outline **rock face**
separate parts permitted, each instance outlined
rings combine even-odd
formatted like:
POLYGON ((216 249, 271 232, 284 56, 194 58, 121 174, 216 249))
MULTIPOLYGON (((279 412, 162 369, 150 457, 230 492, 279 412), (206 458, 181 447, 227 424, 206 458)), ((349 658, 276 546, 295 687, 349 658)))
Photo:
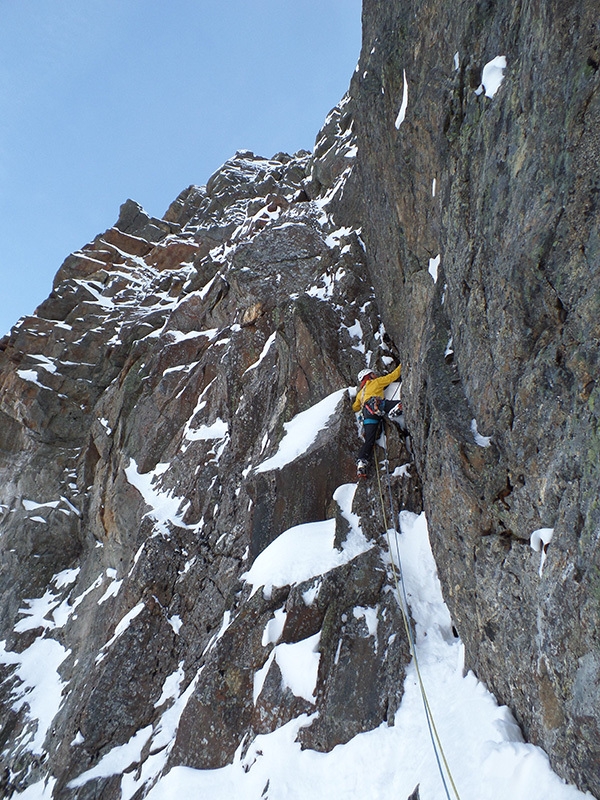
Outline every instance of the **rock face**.
MULTIPOLYGON (((353 485, 358 434, 347 391, 369 350, 381 370, 394 363, 365 272, 364 248, 356 231, 337 226, 327 207, 352 167, 353 138, 341 129, 344 111, 333 111, 321 140, 321 156, 281 154, 269 160, 240 151, 202 187, 190 187, 179 196, 162 220, 152 219, 134 202, 125 203, 116 225, 64 261, 50 297, 1 342, 1 496, 3 561, 0 581, 4 797, 51 776, 55 798, 122 797, 121 777, 105 767, 125 747, 138 771, 127 796, 147 791, 161 771, 175 765, 211 768, 227 765, 243 742, 304 715, 303 746, 325 751, 395 716, 409 647, 398 631, 399 609, 391 588, 381 520, 373 511, 372 487, 353 485), (302 577, 259 591, 243 575, 281 532, 316 520, 340 553, 322 577, 302 577), (297 648, 313 688, 291 687, 285 671, 285 648, 297 648), (48 666, 40 689, 36 671, 41 663, 48 666), (297 452, 286 453, 286 442, 294 439, 297 452)), ((393 478, 418 512, 421 503, 418 479, 393 478)), ((400 435, 389 432, 397 464, 410 460, 400 435)))
POLYGON ((414 460, 409 475, 392 478, 393 503, 413 511, 426 510, 445 595, 467 652, 467 663, 515 713, 528 740, 543 746, 559 774, 599 797, 600 718, 598 436, 598 213, 599 31, 595 4, 364 1, 364 48, 348 95, 327 119, 312 152, 262 158, 241 150, 201 187, 186 188, 161 219, 150 218, 133 200, 125 203, 115 225, 63 262, 49 298, 0 342, 0 735, 2 795, 8 797, 46 779, 54 798, 142 798, 160 774, 175 765, 214 769, 231 761, 255 736, 299 719, 302 746, 325 751, 394 717, 409 656, 393 591, 375 482, 354 486, 354 455, 359 443, 347 389, 365 364, 386 372, 400 359, 411 455, 397 429, 388 431, 392 466, 414 460), (262 555, 281 533, 294 529, 297 541, 312 522, 335 548, 335 562, 321 575, 270 576, 262 555), (285 672, 285 648, 295 648, 313 682, 299 688, 285 672))
POLYGON ((364 1, 364 47, 351 89, 358 146, 357 165, 345 194, 363 231, 370 274, 385 323, 406 365, 403 391, 437 562, 446 596, 473 669, 516 714, 527 737, 545 748, 559 773, 600 797, 600 721, 598 432, 600 270, 598 188, 600 98, 598 9, 596 3, 449 3, 364 1), (481 88, 484 66, 499 56, 505 57, 504 78, 497 91, 481 88), (544 568, 529 546, 532 532, 553 528, 544 568), (405 96, 408 100, 403 122, 398 115, 405 96))

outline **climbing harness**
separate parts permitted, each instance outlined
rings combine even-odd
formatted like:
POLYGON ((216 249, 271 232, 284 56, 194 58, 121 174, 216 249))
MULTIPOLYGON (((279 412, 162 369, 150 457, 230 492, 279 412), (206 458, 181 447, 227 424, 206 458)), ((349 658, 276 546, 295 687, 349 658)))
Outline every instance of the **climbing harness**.
MULTIPOLYGON (((384 461, 391 518, 395 535, 397 567, 393 557, 390 558, 395 586, 402 614, 405 629, 409 643, 410 652, 414 662, 423 703, 429 732, 436 760, 446 795, 448 800, 452 800, 448 786, 449 781, 456 800, 460 800, 460 796, 456 787, 435 723, 423 681, 416 649, 415 640, 408 616, 409 609, 398 542, 399 531, 395 522, 387 446, 387 422, 384 431, 385 443, 383 447, 385 457, 384 461)), ((389 551, 392 557, 390 530, 388 525, 383 490, 381 482, 379 464, 375 470, 377 474, 378 488, 389 551)))
POLYGON ((365 402, 362 409, 367 409, 370 414, 374 417, 382 418, 385 414, 384 398, 374 395, 365 402))

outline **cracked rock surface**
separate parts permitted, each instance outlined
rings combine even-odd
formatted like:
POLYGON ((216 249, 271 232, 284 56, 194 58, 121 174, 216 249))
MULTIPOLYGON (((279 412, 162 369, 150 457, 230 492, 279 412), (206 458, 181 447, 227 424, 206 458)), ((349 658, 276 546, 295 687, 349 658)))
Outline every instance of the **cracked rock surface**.
MULTIPOLYGON (((340 507, 334 491, 354 478, 358 434, 347 391, 370 350, 382 370, 394 360, 365 271, 365 252, 357 229, 339 227, 327 207, 352 168, 353 133, 340 129, 341 109, 335 109, 321 137, 322 162, 307 153, 265 159, 242 150, 201 187, 188 187, 160 219, 152 219, 132 200, 123 205, 116 225, 64 261, 49 298, 3 340, 0 347, 2 531, 1 607, 4 794, 8 796, 51 774, 56 798, 121 797, 120 777, 103 768, 107 756, 133 748, 140 793, 147 791, 161 771, 174 765, 213 768, 227 764, 244 741, 307 713, 316 721, 302 732, 304 746, 325 751, 393 717, 400 701, 408 644, 396 632, 400 620, 378 527, 355 550, 343 551, 351 529, 353 491, 340 507), (315 520, 326 526, 342 555, 324 576, 251 594, 243 577, 253 562, 283 531, 315 520), (285 647, 309 648, 319 663, 312 692, 287 686, 279 665, 285 647), (28 697, 27 670, 41 659, 48 662, 48 698, 28 697), (306 441, 298 453, 285 456, 286 426, 295 421, 306 441), (358 606, 378 621, 373 632, 353 610, 358 606), (277 634, 263 635, 283 618, 287 622, 277 634), (305 416, 322 407, 320 424, 305 416)), ((407 482, 418 509, 419 482, 407 482)), ((398 456, 408 457, 398 436, 398 456)))
POLYGON ((65 260, 48 299, 0 342, 0 793, 8 797, 51 775, 54 798, 116 800, 126 779, 130 797, 142 798, 164 771, 174 766, 218 767, 251 750, 252 738, 299 719, 302 746, 323 751, 394 718, 409 656, 393 594, 374 481, 352 485, 358 438, 348 389, 366 363, 383 373, 403 362, 402 398, 410 442, 390 428, 391 467, 412 464, 392 480, 394 509, 425 510, 442 587, 471 670, 513 711, 527 740, 543 747, 560 776, 600 798, 600 721, 599 288, 600 36, 596 3, 363 0, 363 49, 348 94, 328 117, 312 151, 263 158, 241 150, 201 186, 188 186, 159 220, 129 199, 114 226, 65 260), (338 561, 322 575, 267 580, 264 589, 249 580, 269 546, 315 522, 330 539, 338 561), (301 654, 313 684, 299 687, 285 672, 286 647, 301 654), (504 63, 493 91, 483 83, 485 66, 504 63), (32 664, 46 664, 43 692, 33 691, 32 664), (119 775, 106 770, 107 758, 121 758, 119 775), (287 443, 303 430, 298 451, 286 451, 287 443))
POLYGON ((368 266, 386 327, 400 348, 404 371, 403 396, 424 492, 424 503, 446 600, 467 650, 467 663, 515 713, 528 739, 543 746, 560 775, 599 796, 600 710, 600 572, 598 483, 600 270, 598 188, 600 93, 598 8, 595 2, 535 4, 392 2, 365 0, 363 49, 351 88, 358 148, 357 164, 345 195, 362 227, 368 266), (491 96, 482 87, 484 67, 501 55, 505 60, 501 83, 491 96), (529 547, 531 535, 542 528, 554 530, 541 576, 540 556, 529 547), (397 128, 406 79, 408 98, 404 120, 397 128))

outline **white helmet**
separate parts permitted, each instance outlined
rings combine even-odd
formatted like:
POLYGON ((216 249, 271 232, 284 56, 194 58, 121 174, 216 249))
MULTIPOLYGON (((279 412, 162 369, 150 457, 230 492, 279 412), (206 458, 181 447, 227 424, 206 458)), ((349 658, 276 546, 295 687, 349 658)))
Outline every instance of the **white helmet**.
POLYGON ((359 384, 366 378, 370 375, 375 374, 372 369, 364 369, 359 372, 357 378, 358 376, 358 382, 359 384))

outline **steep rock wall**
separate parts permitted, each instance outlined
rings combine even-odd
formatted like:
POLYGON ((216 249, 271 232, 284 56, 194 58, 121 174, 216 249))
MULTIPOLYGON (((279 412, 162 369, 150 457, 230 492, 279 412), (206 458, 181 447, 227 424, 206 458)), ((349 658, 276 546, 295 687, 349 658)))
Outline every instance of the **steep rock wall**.
POLYGON ((346 192, 348 212, 362 223, 370 273, 386 325, 399 345, 405 368, 403 394, 445 595, 466 648, 468 664, 516 714, 528 738, 546 748, 554 767, 564 776, 600 795, 600 606, 598 391, 600 295, 599 207, 600 35, 597 3, 387 2, 364 0, 362 56, 351 87, 358 147, 357 166, 346 192), (483 67, 498 55, 506 58, 503 82, 493 96, 481 89, 483 67), (529 544, 533 531, 553 528, 544 569, 529 544), (397 116, 408 93, 404 121, 397 116))
MULTIPOLYGON (((134 201, 125 202, 116 225, 67 258, 57 274, 51 296, 0 343, 0 544, 1 794, 7 798, 26 789, 58 798, 142 797, 170 766, 213 768, 225 765, 256 736, 298 719, 302 745, 323 751, 394 718, 409 652, 392 587, 381 516, 372 487, 353 485, 358 434, 347 390, 367 359, 382 371, 395 362, 366 276, 364 247, 356 230, 339 227, 328 208, 353 167, 354 141, 344 106, 330 114, 316 152, 263 159, 243 150, 230 160, 204 186, 185 189, 161 220, 150 218, 134 201), (294 572, 294 557, 285 560, 292 575, 262 591, 243 577, 259 555, 285 530, 314 521, 332 552, 325 572, 294 572), (285 674, 285 648, 295 648, 314 686, 299 689, 285 674)), ((418 478, 402 475, 391 479, 395 490, 416 511, 421 510, 418 478)), ((390 430, 390 453, 399 465, 410 460, 401 435, 390 430)), ((301 544, 304 528, 292 540, 301 544)))
MULTIPOLYGON (((598 30, 594 4, 364 2, 362 56, 348 96, 326 121, 313 152, 265 159, 241 151, 206 183, 183 191, 162 219, 151 218, 134 202, 125 203, 116 225, 64 261, 50 297, 0 343, 0 495, 1 527, 0 609, 2 793, 7 796, 46 779, 55 798, 142 797, 161 773, 174 765, 220 767, 253 736, 307 715, 302 744, 322 751, 394 717, 408 655, 393 596, 373 484, 333 493, 353 476, 352 455, 359 444, 345 389, 365 362, 386 370, 397 356, 380 318, 398 347, 404 367, 403 397, 419 476, 394 478, 396 500, 420 511, 420 480, 444 590, 473 669, 517 715, 527 738, 544 746, 558 772, 598 796, 598 427, 597 421, 598 270, 598 30), (279 533, 312 520, 331 526, 342 562, 323 576, 253 593, 243 574, 279 533), (319 668, 313 696, 307 699, 286 685, 275 651, 280 646, 312 647, 318 636, 319 668), (297 456, 275 467, 286 427, 326 399, 329 423, 297 456), (478 91, 484 64, 500 54, 508 60, 503 82, 493 98, 478 91), (539 528, 554 530, 542 571, 528 539, 539 528), (47 664, 44 703, 34 689, 31 664, 47 664), (378 626, 372 631, 355 608, 368 609, 378 626), (356 514, 367 537, 356 548, 356 514)), ((392 458, 398 465, 410 459, 401 438, 391 435, 392 458)))

